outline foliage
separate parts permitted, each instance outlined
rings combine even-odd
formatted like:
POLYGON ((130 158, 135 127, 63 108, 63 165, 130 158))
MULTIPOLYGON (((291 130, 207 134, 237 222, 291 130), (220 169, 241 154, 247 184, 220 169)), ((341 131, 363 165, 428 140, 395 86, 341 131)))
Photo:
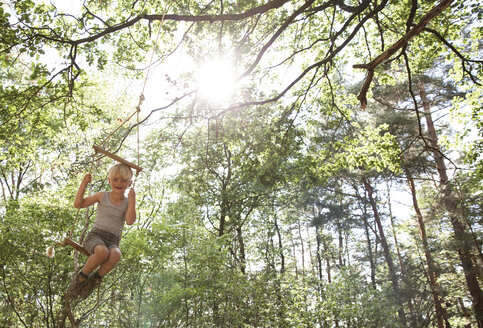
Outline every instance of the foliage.
POLYGON ((0 6, 0 186, 0 326, 51 327, 75 326, 63 296, 74 270, 86 260, 69 248, 58 248, 55 258, 47 258, 44 248, 72 233, 77 240, 95 217, 92 209, 77 213, 70 207, 81 177, 90 170, 94 176, 91 192, 106 189, 104 175, 110 160, 93 156, 91 147, 115 132, 102 146, 127 158, 136 158, 138 142, 135 131, 140 132, 140 164, 145 168, 136 180, 138 218, 135 225, 124 230, 121 245, 124 260, 104 279, 97 295, 69 305, 73 316, 84 327, 439 327, 483 324, 479 303, 482 267, 481 150, 481 6, 475 1, 222 1, 85 1, 77 8, 67 8, 59 1, 11 0, 0 6), (237 87, 230 99, 212 101, 204 99, 195 76, 204 61, 220 57, 234 61, 237 87), (140 123, 133 120, 116 130, 123 119, 140 109, 140 123), (445 314, 435 307, 435 294, 441 301, 445 314), (460 224, 464 233, 458 235, 454 223, 460 224), (477 287, 468 283, 469 275, 475 278, 477 287))

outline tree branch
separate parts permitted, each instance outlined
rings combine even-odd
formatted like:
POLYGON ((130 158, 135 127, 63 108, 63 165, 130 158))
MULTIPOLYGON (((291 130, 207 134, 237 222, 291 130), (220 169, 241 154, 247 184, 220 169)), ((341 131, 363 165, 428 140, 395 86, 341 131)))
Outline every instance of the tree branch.
POLYGON ((336 0, 335 3, 339 8, 345 11, 352 13, 359 13, 363 10, 369 5, 371 1, 369 0, 363 0, 361 4, 357 6, 350 6, 346 4, 345 4, 343 0, 336 0))
POLYGON ((304 5, 299 8, 287 19, 285 21, 275 33, 271 38, 263 47, 258 54, 256 59, 248 69, 238 77, 238 81, 239 80, 248 75, 257 66, 264 54, 267 50, 275 41, 282 33, 293 21, 297 16, 301 14, 315 2, 315 0, 307 0, 304 5))
POLYGON ((429 28, 424 28, 424 31, 427 31, 435 35, 438 39, 455 53, 457 57, 461 59, 463 71, 467 73, 472 81, 476 84, 480 86, 482 85, 477 81, 477 79, 471 71, 471 69, 467 69, 466 65, 464 64, 469 63, 471 68, 471 63, 483 64, 483 60, 473 60, 465 58, 458 50, 457 48, 450 43, 437 31, 433 29, 429 28))
MULTIPOLYGON (((237 109, 248 106, 255 105, 262 105, 278 101, 281 98, 296 84, 308 73, 313 69, 317 69, 331 61, 336 55, 346 47, 355 36, 365 23, 368 20, 372 17, 378 12, 384 8, 388 1, 389 0, 384 0, 380 5, 365 16, 363 18, 344 41, 344 42, 335 49, 334 49, 323 59, 313 64, 308 67, 285 88, 277 95, 269 99, 248 102, 236 104, 229 107, 218 113, 221 115, 228 111, 237 109)), ((334 36, 334 40, 341 34, 344 29, 349 24, 349 20, 342 29, 334 36)), ((354 14, 352 18, 356 16, 358 14, 354 14)), ((248 70, 242 76, 247 74, 248 70)))
POLYGON ((353 65, 353 68, 358 68, 367 69, 367 75, 364 82, 358 97, 361 103, 361 107, 364 109, 367 104, 367 93, 373 77, 375 68, 390 57, 400 49, 406 46, 409 41, 423 31, 426 25, 435 17, 442 13, 454 0, 444 0, 434 7, 421 19, 419 23, 410 30, 400 39, 393 45, 369 63, 365 64, 359 64, 353 65))

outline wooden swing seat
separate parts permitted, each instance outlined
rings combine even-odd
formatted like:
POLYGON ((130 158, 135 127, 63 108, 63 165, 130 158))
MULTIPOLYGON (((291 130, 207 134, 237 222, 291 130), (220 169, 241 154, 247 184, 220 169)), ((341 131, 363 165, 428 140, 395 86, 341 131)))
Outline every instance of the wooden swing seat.
POLYGON ((91 255, 83 246, 76 242, 68 238, 65 238, 63 244, 65 245, 63 246, 68 245, 72 247, 76 250, 82 253, 87 256, 89 256, 91 255))
POLYGON ((144 169, 143 168, 122 158, 103 149, 95 145, 93 145, 93 149, 97 152, 101 153, 115 160, 132 168, 138 172, 138 173, 142 171, 144 169))

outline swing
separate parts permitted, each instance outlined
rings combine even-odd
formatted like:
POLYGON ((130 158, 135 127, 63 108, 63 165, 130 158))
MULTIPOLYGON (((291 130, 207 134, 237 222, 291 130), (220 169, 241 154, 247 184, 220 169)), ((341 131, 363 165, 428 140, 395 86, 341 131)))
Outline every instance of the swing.
POLYGON ((81 253, 87 256, 88 257, 91 255, 83 246, 69 238, 65 237, 63 242, 63 246, 70 246, 81 253))
POLYGON ((93 145, 93 149, 97 152, 101 153, 115 160, 116 161, 126 165, 130 167, 135 170, 136 170, 137 174, 143 170, 143 168, 124 159, 99 147, 95 145, 93 145))
MULTIPOLYGON (((92 255, 83 246, 72 239, 73 230, 76 224, 77 218, 80 211, 80 207, 77 212, 76 217, 74 221, 68 237, 64 238, 63 242, 58 242, 48 248, 47 253, 48 257, 53 257, 55 253, 54 252, 54 247, 57 245, 66 246, 70 246, 79 252, 87 256, 92 255)), ((126 160, 123 158, 104 149, 96 145, 92 145, 95 152, 92 160, 90 172, 92 171, 95 156, 99 153, 104 155, 120 163, 124 164, 128 166, 136 171, 135 180, 138 174, 144 169, 138 165, 126 160)), ((137 107, 135 112, 127 119, 120 124, 109 136, 102 141, 101 145, 103 145, 121 126, 127 122, 137 113, 137 132, 138 136, 137 145, 138 151, 137 155, 139 164, 139 117, 140 107, 145 97, 141 94, 139 103, 137 107)), ((133 181, 133 187, 135 182, 133 181)))
MULTIPOLYGON (((93 147, 95 153, 92 157, 91 172, 96 154, 100 153, 116 161, 126 165, 135 170, 136 172, 132 185, 133 186, 138 175, 143 169, 139 165, 139 129, 140 125, 139 118, 140 108, 144 98, 144 92, 151 67, 153 63, 154 54, 159 40, 161 28, 167 11, 168 11, 169 6, 168 3, 160 23, 156 40, 152 53, 144 83, 139 99, 139 103, 136 108, 137 118, 137 164, 134 164, 104 149, 103 145, 107 138, 99 146, 95 145, 93 147)), ((80 318, 76 319, 73 313, 73 307, 71 307, 71 301, 75 300, 79 295, 73 297, 68 295, 69 289, 64 298, 64 314, 65 312, 64 320, 66 316, 73 326, 77 327, 81 320, 87 316, 90 312, 98 307, 100 303, 100 289, 98 286, 97 293, 97 302, 95 306, 80 318)), ((82 245, 72 240, 72 235, 80 209, 80 207, 69 234, 62 243, 55 243, 65 246, 71 246, 77 251, 87 256, 91 255, 82 245)), ((53 257, 55 244, 47 249, 47 254, 49 257, 53 257)), ((75 270, 77 273, 78 263, 77 252, 74 255, 74 264, 75 270)), ((85 211, 86 219, 86 223, 82 236, 87 229, 88 217, 88 210, 85 211)), ((122 122, 118 128, 108 136, 108 138, 135 114, 133 113, 126 121, 122 122)), ((71 279, 71 283, 73 282, 77 275, 74 273, 71 279)), ((73 303, 74 308, 77 303, 73 303)))
MULTIPOLYGON (((132 186, 134 186, 137 175, 144 169, 139 166, 139 129, 140 123, 139 118, 139 114, 141 110, 141 105, 145 98, 144 96, 144 92, 149 75, 150 70, 153 63, 154 55, 157 47, 162 25, 169 7, 169 5, 167 5, 163 14, 159 27, 153 50, 152 51, 151 56, 141 92, 139 98, 139 102, 134 113, 117 127, 99 146, 93 145, 95 153, 92 157, 91 170, 94 163, 95 154, 100 153, 115 160, 116 161, 126 165, 135 170, 136 172, 132 186), (132 163, 102 148, 103 144, 125 123, 129 121, 135 114, 137 114, 137 164, 132 163)), ((78 209, 77 214, 72 227, 69 233, 68 237, 64 238, 62 243, 58 242, 54 244, 47 249, 47 256, 52 258, 55 254, 54 249, 55 245, 70 246, 79 252, 87 256, 91 255, 82 245, 72 240, 72 235, 80 209, 78 209)))
MULTIPOLYGON (((124 159, 99 147, 95 145, 93 147, 96 153, 101 153, 115 160, 116 161, 126 165, 136 170, 136 177, 143 169, 143 168, 124 159)), ((88 256, 92 255, 80 244, 68 237, 66 237, 63 242, 63 246, 70 246, 81 253, 87 256, 88 256)), ((75 225, 75 220, 74 222, 74 227, 75 225)))

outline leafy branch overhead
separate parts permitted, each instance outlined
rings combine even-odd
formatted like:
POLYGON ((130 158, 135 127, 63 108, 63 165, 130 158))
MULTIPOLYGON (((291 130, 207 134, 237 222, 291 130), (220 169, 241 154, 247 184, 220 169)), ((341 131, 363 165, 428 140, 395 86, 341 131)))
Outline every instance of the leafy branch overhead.
POLYGON ((481 60, 471 60, 471 53, 456 49, 446 27, 432 22, 439 16, 452 17, 454 23, 470 18, 469 13, 457 13, 458 6, 450 7, 454 0, 443 0, 428 8, 432 2, 397 2, 364 0, 354 7, 340 0, 324 1, 300 1, 276 0, 261 4, 251 0, 242 4, 223 1, 217 2, 168 1, 162 5, 136 1, 131 4, 118 4, 113 8, 111 1, 87 1, 78 13, 60 13, 55 7, 47 5, 34 5, 33 1, 12 2, 8 11, 2 10, 2 21, 9 27, 2 31, 2 53, 7 54, 22 45, 32 56, 36 55, 36 49, 55 48, 68 60, 63 67, 58 67, 49 74, 46 84, 36 85, 39 90, 63 76, 68 86, 67 97, 73 96, 75 82, 80 78, 84 65, 98 61, 102 65, 109 58, 101 44, 106 43, 125 61, 131 60, 131 65, 146 58, 149 50, 153 48, 153 24, 162 23, 165 34, 158 51, 165 54, 182 44, 196 47, 203 43, 195 34, 188 28, 177 46, 173 46, 174 36, 182 26, 199 26, 206 31, 219 31, 215 33, 239 40, 235 50, 239 58, 238 64, 240 68, 239 79, 255 81, 260 77, 260 72, 268 69, 267 64, 272 61, 279 62, 271 66, 290 65, 300 57, 305 63, 291 80, 279 86, 269 95, 248 100, 243 98, 228 106, 226 110, 276 102, 298 87, 302 90, 316 87, 317 83, 304 87, 305 79, 321 81, 320 76, 329 80, 334 80, 334 69, 352 53, 357 52, 358 56, 367 58, 367 63, 352 66, 367 70, 358 98, 362 107, 366 107, 368 94, 377 67, 405 55, 411 63, 414 50, 409 51, 410 41, 424 32, 428 31, 437 36, 437 40, 464 61, 463 69, 473 82, 478 83, 478 79, 468 65, 474 64, 481 65, 481 60), (284 44, 288 46, 285 52, 274 57, 275 52, 284 44), (126 40, 134 40, 137 47, 126 46, 126 40), (228 34, 235 32, 231 26, 240 28, 233 37, 228 34), (248 44, 254 44, 250 49, 242 47, 248 44), (456 15, 462 16, 457 21, 453 19, 456 15), (367 40, 371 33, 374 40, 367 40), (391 57, 399 51, 396 58, 391 57))

